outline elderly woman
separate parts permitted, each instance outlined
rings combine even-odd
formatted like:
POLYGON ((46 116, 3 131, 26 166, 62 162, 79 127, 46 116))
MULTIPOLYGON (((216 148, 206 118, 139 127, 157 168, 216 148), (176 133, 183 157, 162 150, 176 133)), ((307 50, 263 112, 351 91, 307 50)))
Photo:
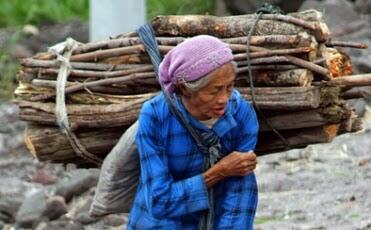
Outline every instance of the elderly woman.
POLYGON ((159 68, 159 77, 166 91, 174 96, 177 110, 181 112, 191 125, 201 132, 213 131, 220 139, 222 159, 203 172, 204 156, 187 130, 171 111, 164 95, 160 94, 144 104, 139 117, 139 125, 136 140, 140 156, 141 174, 140 183, 129 218, 128 229, 197 229, 202 215, 208 211, 213 211, 213 229, 252 229, 257 202, 257 188, 255 176, 253 172, 256 166, 256 156, 253 152, 257 141, 258 123, 253 107, 240 96, 239 92, 234 89, 234 83, 236 75, 236 66, 234 62, 232 53, 227 44, 212 36, 200 35, 187 40, 176 46, 166 55, 159 68), (213 210, 209 210, 210 204, 207 190, 213 187, 213 210))

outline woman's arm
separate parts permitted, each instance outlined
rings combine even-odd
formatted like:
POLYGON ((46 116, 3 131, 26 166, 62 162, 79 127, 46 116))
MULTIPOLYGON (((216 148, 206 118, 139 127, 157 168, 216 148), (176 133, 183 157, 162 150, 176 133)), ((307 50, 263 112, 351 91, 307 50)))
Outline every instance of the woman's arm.
POLYGON ((175 180, 169 171, 168 164, 168 156, 164 152, 162 145, 163 141, 160 129, 163 125, 158 119, 150 103, 145 103, 139 117, 139 126, 136 141, 139 150, 141 169, 141 178, 144 188, 146 203, 151 212, 154 217, 159 219, 164 218, 171 218, 198 211, 208 209, 208 204, 207 189, 202 174, 197 175, 183 180, 175 180))
MULTIPOLYGON (((253 229, 253 225, 257 203, 257 199, 258 195, 256 179, 254 173, 251 173, 245 176, 241 176, 229 177, 224 180, 220 187, 216 188, 223 194, 218 202, 218 207, 219 213, 217 217, 216 228, 219 229, 253 229)), ((257 142, 258 126, 257 118, 252 106, 245 101, 242 101, 238 110, 236 119, 239 125, 238 128, 238 134, 234 137, 236 141, 234 148, 234 150, 239 152, 248 158, 250 154, 249 151, 254 149, 257 142)), ((251 158, 256 159, 256 155, 251 158)))
POLYGON ((206 171, 203 175, 205 179, 206 186, 209 188, 216 184, 218 182, 228 177, 235 176, 244 176, 249 174, 253 172, 256 166, 257 161, 256 160, 256 155, 251 151, 244 153, 235 151, 225 157, 212 167, 206 171))

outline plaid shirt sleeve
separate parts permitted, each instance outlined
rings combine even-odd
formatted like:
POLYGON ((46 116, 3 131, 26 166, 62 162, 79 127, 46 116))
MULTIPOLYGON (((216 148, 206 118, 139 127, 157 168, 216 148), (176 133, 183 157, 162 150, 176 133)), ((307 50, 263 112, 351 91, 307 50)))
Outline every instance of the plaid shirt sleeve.
MULTIPOLYGON (((258 196, 255 174, 250 174, 243 177, 231 177, 226 179, 223 184, 224 194, 225 194, 220 201, 220 217, 216 229, 253 229, 253 225, 258 196)), ((237 144, 235 151, 243 152, 247 152, 250 150, 254 150, 257 140, 258 124, 257 118, 252 106, 246 101, 242 100, 242 102, 237 113, 237 118, 239 133, 237 144)))
POLYGON ((170 119, 166 116, 162 119, 155 113, 157 112, 152 104, 148 102, 144 104, 139 117, 139 126, 136 138, 136 142, 139 150, 141 167, 142 186, 144 186, 144 194, 147 208, 155 218, 171 218, 198 211, 203 210, 208 208, 207 189, 202 174, 197 175, 183 180, 175 181, 169 171, 167 163, 168 160, 167 153, 163 151, 162 140, 163 135, 161 131, 163 119, 170 119))

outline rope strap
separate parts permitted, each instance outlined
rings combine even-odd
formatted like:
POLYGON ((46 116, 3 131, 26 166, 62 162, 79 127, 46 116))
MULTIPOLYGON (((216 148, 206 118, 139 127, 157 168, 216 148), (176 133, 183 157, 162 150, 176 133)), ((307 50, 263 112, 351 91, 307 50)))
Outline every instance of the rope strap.
MULTIPOLYGON (((204 155, 204 163, 203 170, 205 171, 216 163, 219 158, 220 160, 221 147, 219 137, 215 133, 211 131, 202 133, 191 125, 184 115, 176 108, 175 102, 172 96, 164 90, 163 86, 159 80, 159 75, 158 70, 160 63, 162 59, 159 51, 157 41, 152 27, 149 23, 139 28, 137 32, 147 52, 151 59, 156 75, 158 81, 172 113, 176 116, 178 120, 187 130, 196 142, 198 147, 204 155)), ((213 229, 214 209, 214 195, 213 188, 208 189, 209 210, 203 213, 199 223, 199 230, 209 230, 213 229)))
POLYGON ((74 132, 71 130, 68 119, 67 110, 65 102, 65 88, 66 82, 71 70, 71 66, 69 60, 72 54, 73 50, 77 47, 78 43, 71 38, 67 38, 65 42, 57 44, 49 49, 49 50, 57 55, 57 59, 60 63, 60 68, 58 74, 56 86, 56 106, 55 111, 57 124, 62 132, 66 135, 73 149, 78 156, 88 161, 98 165, 102 164, 102 159, 87 151, 85 147, 81 143, 74 132))
POLYGON ((256 102, 255 88, 254 86, 252 73, 251 66, 251 62, 249 54, 250 54, 250 40, 258 22, 263 14, 281 14, 284 12, 278 7, 276 7, 267 3, 264 3, 261 8, 258 9, 256 13, 256 17, 253 23, 253 24, 248 32, 247 38, 246 49, 248 70, 249 82, 251 91, 252 101, 255 108, 258 113, 263 120, 268 126, 279 138, 286 146, 286 150, 292 149, 290 144, 286 139, 271 123, 266 117, 263 113, 259 107, 256 102))

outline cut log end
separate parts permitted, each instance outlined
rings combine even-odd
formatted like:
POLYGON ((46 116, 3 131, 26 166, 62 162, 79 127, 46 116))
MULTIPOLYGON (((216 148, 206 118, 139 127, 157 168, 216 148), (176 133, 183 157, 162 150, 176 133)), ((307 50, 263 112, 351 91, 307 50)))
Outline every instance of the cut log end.
POLYGON ((323 128, 324 131, 327 135, 329 139, 329 141, 333 141, 331 140, 336 137, 338 133, 339 127, 341 125, 337 124, 328 124, 330 125, 325 125, 323 128))
POLYGON ((34 158, 37 158, 37 153, 34 145, 33 144, 33 143, 29 135, 28 136, 28 131, 29 131, 27 127, 24 133, 24 141, 27 148, 30 152, 34 158))

